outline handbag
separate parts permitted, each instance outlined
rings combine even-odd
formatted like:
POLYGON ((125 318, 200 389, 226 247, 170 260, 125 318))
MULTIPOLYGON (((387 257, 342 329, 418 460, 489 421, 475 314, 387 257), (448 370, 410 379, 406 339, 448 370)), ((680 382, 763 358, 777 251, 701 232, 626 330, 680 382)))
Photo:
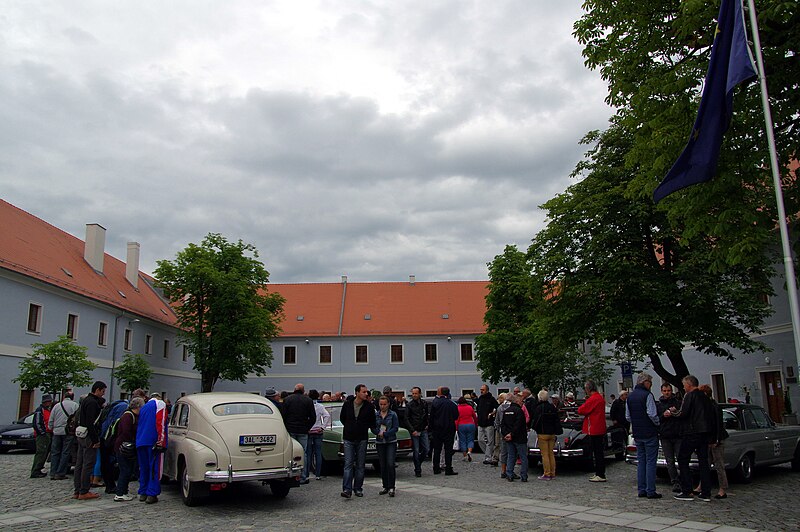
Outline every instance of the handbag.
POLYGON ((75 430, 75 436, 80 439, 85 439, 88 435, 88 427, 82 426, 77 426, 75 430))
POLYGON ((122 442, 119 447, 118 454, 124 458, 131 459, 136 457, 136 448, 134 442, 122 442))

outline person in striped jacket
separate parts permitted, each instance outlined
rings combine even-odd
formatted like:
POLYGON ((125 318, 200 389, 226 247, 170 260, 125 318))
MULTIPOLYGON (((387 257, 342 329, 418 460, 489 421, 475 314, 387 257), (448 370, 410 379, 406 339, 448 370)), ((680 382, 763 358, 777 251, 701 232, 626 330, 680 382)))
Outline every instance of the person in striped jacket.
POLYGON ((140 409, 136 431, 136 440, 137 456, 139 464, 139 500, 150 504, 157 503, 161 490, 160 480, 163 472, 164 453, 167 447, 168 430, 167 432, 168 417, 165 403, 158 393, 153 393, 149 401, 140 409))

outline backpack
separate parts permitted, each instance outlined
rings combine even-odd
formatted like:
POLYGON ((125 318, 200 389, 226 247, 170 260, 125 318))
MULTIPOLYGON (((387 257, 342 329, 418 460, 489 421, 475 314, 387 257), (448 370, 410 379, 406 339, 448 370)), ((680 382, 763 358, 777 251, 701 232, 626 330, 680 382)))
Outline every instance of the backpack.
MULTIPOLYGON (((80 415, 80 404, 78 408, 73 414, 68 416, 67 422, 65 428, 66 434, 74 436, 78 423, 80 415)), ((62 403, 61 407, 66 414, 66 408, 65 410, 62 403)))
POLYGON ((115 441, 118 433, 118 425, 124 414, 130 412, 132 416, 133 414, 130 410, 126 410, 109 425, 103 435, 102 439, 106 447, 113 447, 115 441))

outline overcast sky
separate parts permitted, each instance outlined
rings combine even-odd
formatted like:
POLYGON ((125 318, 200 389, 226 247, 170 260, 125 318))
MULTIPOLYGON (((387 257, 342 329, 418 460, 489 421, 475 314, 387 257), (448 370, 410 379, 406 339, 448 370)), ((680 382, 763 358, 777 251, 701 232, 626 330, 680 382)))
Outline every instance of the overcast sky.
POLYGON ((6 1, 0 14, 0 197, 83 240, 86 222, 106 226, 106 252, 124 260, 126 241, 142 243, 141 269, 151 273, 158 259, 172 259, 180 249, 214 231, 255 245, 274 282, 330 282, 348 274, 349 281, 400 281, 415 273, 418 281, 486 279, 488 262, 508 244, 526 246, 545 221, 538 206, 568 186, 570 173, 586 148, 577 143, 588 130, 604 127, 612 111, 603 103, 605 88, 597 73, 585 69, 571 26, 581 16, 580 0, 377 1, 235 1, 44 2, 6 1))

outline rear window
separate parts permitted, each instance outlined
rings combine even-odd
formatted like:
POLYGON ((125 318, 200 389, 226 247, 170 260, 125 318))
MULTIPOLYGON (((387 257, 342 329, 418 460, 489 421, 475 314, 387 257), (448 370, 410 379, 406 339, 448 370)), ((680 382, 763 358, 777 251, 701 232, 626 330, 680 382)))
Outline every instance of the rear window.
POLYGON ((343 426, 342 422, 340 421, 342 405, 337 405, 335 406, 327 406, 325 407, 331 415, 331 419, 329 424, 325 428, 339 427, 343 426))
POLYGON ((213 413, 218 416, 241 415, 269 415, 274 413, 273 409, 268 405, 260 403, 227 403, 217 405, 212 408, 213 413))

